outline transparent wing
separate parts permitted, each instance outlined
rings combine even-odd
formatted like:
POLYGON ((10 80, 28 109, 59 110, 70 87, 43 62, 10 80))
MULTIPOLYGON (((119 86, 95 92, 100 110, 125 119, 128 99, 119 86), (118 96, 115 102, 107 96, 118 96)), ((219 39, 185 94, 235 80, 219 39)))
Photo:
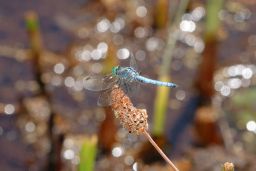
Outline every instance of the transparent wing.
POLYGON ((111 89, 107 89, 109 90, 102 91, 101 94, 98 99, 97 104, 100 106, 107 106, 111 105, 111 99, 110 92, 111 94, 111 89))
POLYGON ((140 83, 136 81, 133 82, 129 84, 131 85, 129 85, 131 88, 132 92, 130 94, 133 96, 138 95, 140 92, 140 87, 141 89, 140 84, 140 83))
POLYGON ((111 73, 110 75, 104 76, 97 76, 99 75, 89 76, 85 77, 83 83, 84 83, 84 87, 88 90, 93 91, 101 91, 109 89, 116 84, 117 80, 117 78, 112 76, 111 73))
POLYGON ((119 85, 125 93, 129 96, 134 96, 139 93, 140 86, 138 82, 134 81, 133 82, 119 81, 119 83, 118 81, 119 85))
POLYGON ((132 54, 134 53, 131 53, 130 58, 130 67, 131 67, 137 71, 138 71, 138 68, 136 60, 134 55, 132 54))

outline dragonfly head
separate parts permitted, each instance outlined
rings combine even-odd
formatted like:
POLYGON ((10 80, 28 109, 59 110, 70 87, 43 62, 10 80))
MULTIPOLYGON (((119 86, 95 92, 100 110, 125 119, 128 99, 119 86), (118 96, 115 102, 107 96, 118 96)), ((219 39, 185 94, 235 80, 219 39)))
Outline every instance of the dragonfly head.
POLYGON ((112 68, 112 75, 116 76, 117 75, 117 71, 119 67, 120 66, 116 66, 112 68))

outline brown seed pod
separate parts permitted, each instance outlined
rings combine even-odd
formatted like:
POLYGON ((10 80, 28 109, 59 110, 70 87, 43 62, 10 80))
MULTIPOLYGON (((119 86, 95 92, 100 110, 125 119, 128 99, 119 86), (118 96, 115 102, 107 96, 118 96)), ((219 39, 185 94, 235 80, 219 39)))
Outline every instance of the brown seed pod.
POLYGON ((148 130, 148 125, 147 120, 148 116, 146 110, 144 109, 138 109, 134 107, 130 99, 129 98, 120 88, 116 87, 112 89, 111 96, 111 106, 113 111, 114 111, 116 118, 119 118, 120 122, 123 126, 125 128, 131 133, 141 134, 143 132, 148 130))
POLYGON ((130 133, 143 134, 150 142, 156 149, 159 153, 166 161, 170 166, 171 166, 172 170, 179 171, 177 167, 174 165, 153 140, 148 132, 148 124, 147 119, 148 117, 146 109, 138 109, 134 107, 130 99, 122 90, 122 89, 117 86, 112 87, 111 96, 111 107, 114 112, 115 116, 119 119, 124 128, 126 128, 130 133))

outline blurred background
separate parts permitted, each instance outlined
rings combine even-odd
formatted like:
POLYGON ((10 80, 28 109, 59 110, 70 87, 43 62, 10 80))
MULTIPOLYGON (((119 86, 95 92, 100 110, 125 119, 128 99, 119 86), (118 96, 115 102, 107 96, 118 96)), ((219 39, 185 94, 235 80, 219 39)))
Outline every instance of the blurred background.
POLYGON ((251 171, 256 170, 256 32, 256 0, 157 0, 66 0, 8 1, 0 0, 0 168, 4 171, 135 171, 165 171, 169 168, 144 137, 128 133, 114 116, 110 107, 97 107, 97 99, 101 93, 87 91, 84 87, 84 78, 91 74, 109 74, 114 65, 129 66, 129 58, 132 53, 137 60, 138 70, 143 76, 163 81, 170 81, 179 85, 173 89, 148 85, 144 85, 131 97, 135 107, 148 109, 149 132, 157 143, 182 171, 219 171, 224 162, 229 161, 235 164, 236 170, 251 171))

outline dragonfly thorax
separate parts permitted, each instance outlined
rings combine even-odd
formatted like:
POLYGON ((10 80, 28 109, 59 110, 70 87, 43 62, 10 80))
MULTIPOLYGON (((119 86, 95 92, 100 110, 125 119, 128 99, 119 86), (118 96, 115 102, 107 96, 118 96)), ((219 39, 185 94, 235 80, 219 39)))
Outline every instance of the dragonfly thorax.
POLYGON ((131 67, 116 67, 116 68, 114 67, 112 71, 114 72, 113 74, 119 78, 127 81, 130 82, 134 81, 139 74, 138 72, 131 67))

